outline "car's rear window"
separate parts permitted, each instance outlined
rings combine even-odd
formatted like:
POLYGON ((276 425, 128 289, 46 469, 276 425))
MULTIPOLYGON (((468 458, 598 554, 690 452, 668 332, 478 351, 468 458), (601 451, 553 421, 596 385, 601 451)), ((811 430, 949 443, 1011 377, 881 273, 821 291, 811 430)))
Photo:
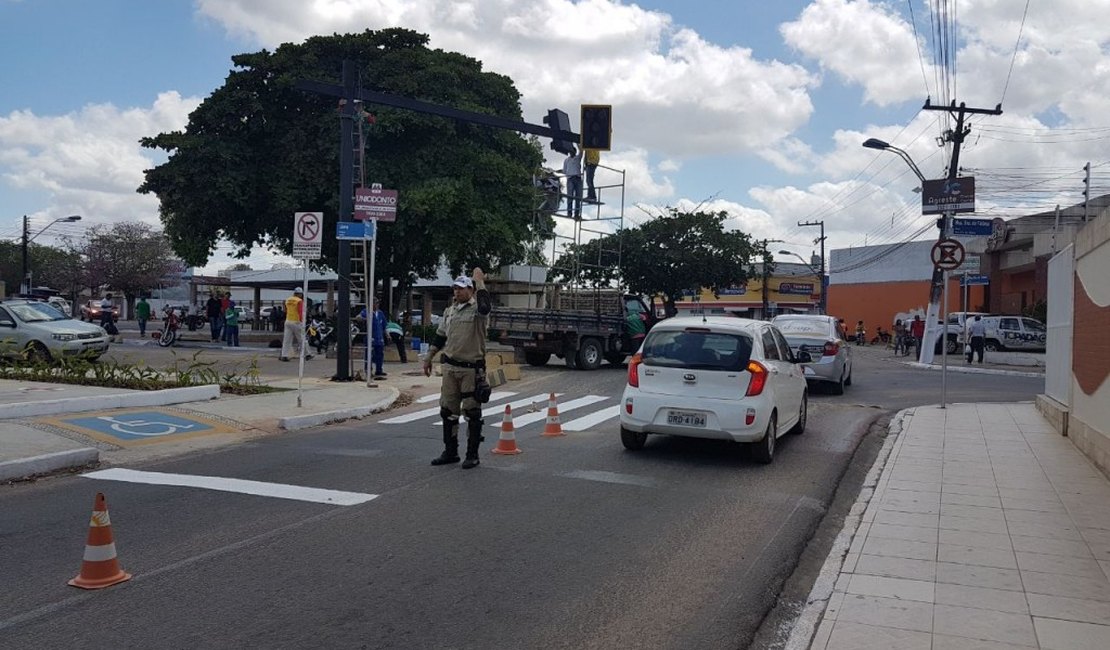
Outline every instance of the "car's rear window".
POLYGON ((643 347, 642 356, 645 365, 687 368, 730 370, 741 370, 747 367, 752 352, 752 339, 745 334, 715 332, 704 330, 666 331, 654 330, 648 334, 643 347))
POLYGON ((773 323, 787 338, 798 337, 812 337, 825 338, 829 337, 829 326, 827 322, 817 321, 812 321, 801 319, 778 320, 773 323))

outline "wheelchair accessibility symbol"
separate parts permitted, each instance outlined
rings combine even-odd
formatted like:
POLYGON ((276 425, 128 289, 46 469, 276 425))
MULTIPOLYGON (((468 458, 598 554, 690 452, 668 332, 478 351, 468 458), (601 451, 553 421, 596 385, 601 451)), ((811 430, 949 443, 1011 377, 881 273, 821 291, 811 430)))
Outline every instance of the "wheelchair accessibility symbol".
POLYGON ((53 423, 97 439, 123 446, 152 443, 168 440, 176 440, 200 434, 221 433, 232 433, 237 430, 220 422, 209 420, 200 415, 154 410, 143 411, 86 413, 79 416, 50 419, 53 423))

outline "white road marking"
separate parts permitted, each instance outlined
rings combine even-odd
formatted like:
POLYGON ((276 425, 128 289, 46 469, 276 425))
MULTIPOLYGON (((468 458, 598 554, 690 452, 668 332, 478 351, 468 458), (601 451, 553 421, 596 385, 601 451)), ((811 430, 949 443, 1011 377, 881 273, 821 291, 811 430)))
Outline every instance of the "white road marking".
POLYGON ((620 405, 614 405, 574 420, 562 425, 563 431, 582 431, 619 416, 620 405))
MULTIPOLYGON (((545 414, 548 400, 550 393, 542 393, 503 404, 491 406, 484 409, 482 413, 483 418, 491 418, 495 416, 499 418, 502 416, 506 405, 511 407, 514 411, 514 427, 517 420, 516 410, 529 406, 534 406, 545 414)), ((437 427, 441 425, 441 421, 438 418, 430 424, 437 427)), ((499 426, 501 420, 497 418, 497 422, 488 422, 494 426, 499 426)), ((556 393, 558 397, 563 393, 556 393)), ((438 416, 438 409, 435 414, 438 416)))
POLYGON ((579 470, 574 471, 565 473, 558 475, 563 477, 618 484, 633 485, 644 487, 653 487, 657 484, 653 478, 603 471, 579 470))
POLYGON ((205 489, 344 506, 357 505, 375 499, 378 495, 246 480, 228 478, 140 471, 121 468, 106 469, 80 475, 86 478, 158 485, 164 485, 205 489))
MULTIPOLYGON (((398 416, 381 421, 382 424, 398 424, 411 422, 429 417, 438 417, 440 410, 438 406, 398 416)), ((514 392, 495 392, 491 394, 491 401, 494 401, 507 398, 517 394, 514 392)), ((425 397, 432 397, 437 400, 440 399, 438 395, 425 397)))
MULTIPOLYGON (((567 402, 558 404, 558 408, 560 415, 565 412, 569 411, 602 401, 610 398, 596 395, 588 395, 567 402)), ((541 420, 546 420, 547 414, 547 410, 546 406, 539 412, 527 414, 520 417, 514 417, 514 428, 518 427, 522 427, 541 420)))
POLYGON ((423 396, 415 400, 415 403, 427 403, 437 401, 441 395, 433 393, 433 394, 423 396))

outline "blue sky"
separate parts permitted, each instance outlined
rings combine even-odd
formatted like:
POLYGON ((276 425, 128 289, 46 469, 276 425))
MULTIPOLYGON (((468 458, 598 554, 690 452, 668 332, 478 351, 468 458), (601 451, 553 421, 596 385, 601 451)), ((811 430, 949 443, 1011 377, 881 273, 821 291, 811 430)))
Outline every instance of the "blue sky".
MULTIPOLYGON (((616 148, 606 160, 629 171, 629 200, 649 212, 665 205, 693 205, 713 196, 708 206, 734 214, 733 225, 758 236, 786 240, 795 251, 808 254, 813 233, 795 227, 799 219, 825 219, 831 248, 893 242, 912 237, 925 221, 914 207, 913 180, 893 155, 860 149, 861 140, 875 135, 908 149, 929 176, 939 176, 947 154, 933 143, 943 127, 936 114, 919 111, 926 94, 944 95, 924 68, 933 64, 928 8, 922 0, 884 3, 867 0, 700 1, 651 0, 633 5, 609 0, 488 0, 471 4, 441 0, 389 0, 307 3, 294 0, 0 0, 0 184, 0 236, 17 237, 23 213, 42 226, 60 215, 83 214, 82 224, 54 226, 48 234, 77 234, 90 224, 138 218, 157 223, 157 202, 133 193, 143 169, 160 160, 135 144, 139 137, 184 126, 188 111, 224 81, 232 56, 319 34, 399 25, 430 33, 434 46, 463 52, 512 77, 524 94, 525 118, 538 123, 544 106, 599 102, 614 104, 616 148), (569 84, 536 72, 556 57, 575 71, 569 84), (908 8, 914 7, 921 41, 914 43, 908 8)), ((957 92, 969 105, 994 106, 1006 88, 1005 116, 979 121, 963 156, 965 166, 1014 168, 1019 175, 1062 174, 1087 162, 1106 162, 1104 130, 1110 120, 1110 68, 1106 61, 1110 0, 1031 0, 1025 25, 1019 0, 947 1, 959 10, 957 92), (1005 81, 1019 31, 1023 34, 1011 83, 1005 81)), ((984 211, 1009 216, 1077 199, 1065 178, 1052 194, 1016 197, 1014 181, 981 177, 984 211)), ((209 265, 213 269, 230 264, 222 248, 209 265)), ((264 265, 277 258, 260 250, 250 263, 264 265)), ((634 223, 646 213, 629 205, 625 212, 634 223)))

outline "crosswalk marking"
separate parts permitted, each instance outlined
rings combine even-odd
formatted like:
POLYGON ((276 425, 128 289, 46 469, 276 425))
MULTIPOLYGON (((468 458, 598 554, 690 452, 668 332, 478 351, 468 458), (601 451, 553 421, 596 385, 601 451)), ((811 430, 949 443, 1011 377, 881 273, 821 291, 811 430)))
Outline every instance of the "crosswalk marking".
MULTIPOLYGON (((397 416, 381 421, 384 424, 398 424, 416 421, 424 418, 438 416, 440 411, 439 407, 437 406, 397 416)), ((506 398, 518 394, 514 392, 495 392, 491 394, 491 401, 494 401, 506 398)), ((439 396, 434 394, 433 398, 438 400, 439 396)))
POLYGON ((81 475, 85 478, 149 484, 197 488, 319 503, 342 506, 357 505, 375 499, 378 495, 265 482, 210 476, 190 475, 132 470, 123 468, 113 468, 106 470, 96 471, 81 475))
POLYGON ((573 420, 562 425, 563 431, 582 431, 590 428, 608 420, 618 417, 619 413, 619 405, 613 405, 585 416, 573 420))
MULTIPOLYGON (((546 406, 549 393, 542 393, 510 402, 506 404, 502 404, 488 407, 482 411, 483 418, 489 418, 492 416, 503 414, 506 405, 510 406, 514 410, 527 406, 536 405, 539 409, 541 401, 544 412, 546 414, 546 406)), ((440 426, 440 422, 437 420, 431 423, 434 426, 440 426)), ((561 396, 561 393, 557 393, 556 396, 561 396)), ((438 409, 435 414, 438 416, 438 409)), ((516 420, 514 414, 514 424, 516 420)))
POLYGON ((434 393, 432 394, 423 396, 415 400, 415 403, 426 403, 436 401, 440 398, 439 394, 434 393))
MULTIPOLYGON (((604 396, 592 395, 587 395, 558 405, 559 412, 562 413, 603 401, 609 398, 604 396)), ((541 420, 545 420, 547 416, 547 409, 543 408, 540 412, 527 414, 519 417, 514 417, 514 427, 521 427, 541 420)))

